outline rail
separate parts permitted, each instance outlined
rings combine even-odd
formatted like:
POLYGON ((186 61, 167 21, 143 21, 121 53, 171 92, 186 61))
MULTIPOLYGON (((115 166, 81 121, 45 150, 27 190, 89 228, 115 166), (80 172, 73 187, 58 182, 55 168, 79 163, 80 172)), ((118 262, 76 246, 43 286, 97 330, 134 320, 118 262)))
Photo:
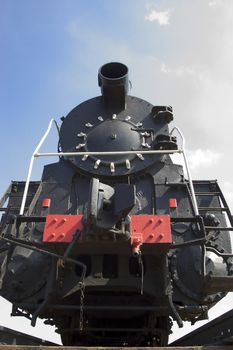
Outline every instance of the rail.
POLYGON ((231 345, 227 346, 228 345, 206 346, 186 346, 188 347, 179 346, 169 347, 171 346, 161 347, 136 347, 138 346, 132 347, 103 347, 97 346, 93 347, 77 346, 58 346, 60 345, 52 346, 44 346, 38 345, 40 346, 16 345, 0 345, 0 350, 60 350, 114 350, 232 350, 232 346, 231 345))

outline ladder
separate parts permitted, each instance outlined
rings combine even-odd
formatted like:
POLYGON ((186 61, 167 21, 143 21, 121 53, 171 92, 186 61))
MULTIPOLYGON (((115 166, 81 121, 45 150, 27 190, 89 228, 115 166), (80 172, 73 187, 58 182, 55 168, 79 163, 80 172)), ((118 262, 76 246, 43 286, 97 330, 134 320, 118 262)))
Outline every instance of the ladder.
MULTIPOLYGON (((9 214, 18 215, 19 213, 22 200, 25 183, 24 181, 12 181, 1 198, 0 201, 0 235, 3 230, 7 222, 7 218, 9 214)), ((29 189, 26 201, 26 205, 25 210, 27 211, 33 201, 33 199, 35 195, 38 191, 40 185, 40 181, 31 181, 29 185, 29 189)))
MULTIPOLYGON (((225 214, 226 225, 216 226, 211 226, 203 225, 207 233, 214 230, 232 232, 233 230, 233 217, 231 213, 230 209, 222 192, 218 184, 217 180, 209 180, 211 181, 206 180, 202 181, 196 180, 193 183, 197 203, 199 212, 203 218, 206 214, 213 214, 217 217, 221 214, 225 214)), ((218 252, 218 255, 224 257, 228 257, 226 256, 232 257, 232 254, 227 254, 218 252)))

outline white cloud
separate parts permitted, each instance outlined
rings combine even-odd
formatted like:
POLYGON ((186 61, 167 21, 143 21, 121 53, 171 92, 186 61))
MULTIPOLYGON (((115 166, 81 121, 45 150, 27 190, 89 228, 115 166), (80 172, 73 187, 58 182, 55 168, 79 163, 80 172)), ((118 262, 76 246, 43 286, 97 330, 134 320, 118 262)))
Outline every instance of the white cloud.
POLYGON ((161 67, 161 71, 166 74, 170 73, 170 69, 168 68, 167 67, 165 63, 162 63, 161 67))
POLYGON ((171 68, 169 67, 164 63, 162 63, 161 66, 161 72, 167 74, 171 74, 169 73, 176 75, 178 77, 180 77, 186 74, 193 75, 195 74, 198 75, 198 72, 194 72, 196 71, 191 67, 190 67, 183 65, 179 66, 175 68, 171 68))
POLYGON ((209 2, 209 6, 212 7, 220 5, 222 5, 222 0, 212 0, 210 1, 209 2))
POLYGON ((217 164, 221 158, 221 154, 208 149, 204 150, 203 150, 199 148, 194 151, 187 151, 187 155, 190 167, 192 171, 194 171, 199 170, 203 168, 207 168, 217 164))
MULTIPOLYGON (((221 157, 221 154, 208 149, 204 150, 199 148, 200 149, 193 150, 195 151, 187 150, 186 152, 188 163, 190 170, 196 174, 201 174, 206 169, 216 165, 219 161, 221 157)), ((182 165, 184 168, 184 160, 182 155, 177 154, 173 154, 172 157, 171 157, 174 163, 182 165)), ((233 188, 232 186, 232 190, 233 192, 233 188)))
POLYGON ((147 15, 145 16, 145 20, 149 21, 151 22, 156 21, 162 26, 168 25, 170 20, 171 15, 171 11, 169 10, 165 11, 161 11, 151 10, 151 12, 147 15))
POLYGON ((228 181, 224 181, 222 185, 222 190, 226 200, 228 204, 232 209, 233 207, 233 183, 228 181))

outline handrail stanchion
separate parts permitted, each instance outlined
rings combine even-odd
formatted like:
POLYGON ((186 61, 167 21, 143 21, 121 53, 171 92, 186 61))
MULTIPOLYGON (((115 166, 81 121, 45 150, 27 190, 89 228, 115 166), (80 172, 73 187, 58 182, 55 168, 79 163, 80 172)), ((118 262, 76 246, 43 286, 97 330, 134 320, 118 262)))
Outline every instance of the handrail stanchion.
POLYGON ((51 129, 53 122, 56 124, 56 123, 55 119, 51 119, 51 120, 45 133, 41 139, 39 143, 33 153, 31 158, 27 177, 23 194, 22 201, 19 214, 22 215, 23 215, 26 201, 28 190, 32 172, 34 161, 35 157, 37 157, 37 153, 43 144, 47 137, 51 129))
POLYGON ((53 122, 56 126, 58 128, 56 121, 52 118, 47 129, 33 153, 31 158, 26 181, 19 214, 22 215, 24 214, 25 205, 29 186, 35 157, 48 156, 60 156, 58 157, 64 156, 68 157, 86 155, 111 155, 140 154, 147 154, 151 155, 160 154, 167 154, 182 153, 184 158, 186 169, 188 176, 190 184, 191 193, 195 212, 196 215, 198 215, 198 210, 190 172, 189 171, 188 165, 184 149, 184 138, 182 134, 179 129, 175 127, 171 132, 171 133, 176 129, 180 135, 182 139, 182 145, 183 149, 181 150, 178 149, 174 150, 144 150, 118 151, 96 152, 90 152, 86 151, 78 152, 60 152, 38 153, 41 147, 48 136, 50 132, 53 122))
POLYGON ((172 135, 173 131, 176 130, 180 136, 182 141, 182 152, 181 152, 183 155, 185 166, 188 178, 189 184, 190 184, 190 188, 193 204, 195 215, 199 215, 199 213, 196 198, 191 175, 191 172, 190 172, 188 163, 185 150, 185 139, 182 133, 178 127, 175 127, 171 130, 170 135, 172 135))

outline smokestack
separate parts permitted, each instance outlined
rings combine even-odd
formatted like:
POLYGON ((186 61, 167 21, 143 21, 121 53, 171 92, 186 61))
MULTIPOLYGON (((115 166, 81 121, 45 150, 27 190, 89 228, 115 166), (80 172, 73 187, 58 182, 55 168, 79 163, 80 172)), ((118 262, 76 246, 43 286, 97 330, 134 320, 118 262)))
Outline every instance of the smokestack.
POLYGON ((129 81, 128 80, 128 67, 121 63, 116 62, 112 62, 104 65, 99 69, 98 76, 98 83, 101 88, 102 95, 103 97, 103 101, 106 107, 117 110, 121 110, 125 109, 125 98, 128 92, 129 81))

